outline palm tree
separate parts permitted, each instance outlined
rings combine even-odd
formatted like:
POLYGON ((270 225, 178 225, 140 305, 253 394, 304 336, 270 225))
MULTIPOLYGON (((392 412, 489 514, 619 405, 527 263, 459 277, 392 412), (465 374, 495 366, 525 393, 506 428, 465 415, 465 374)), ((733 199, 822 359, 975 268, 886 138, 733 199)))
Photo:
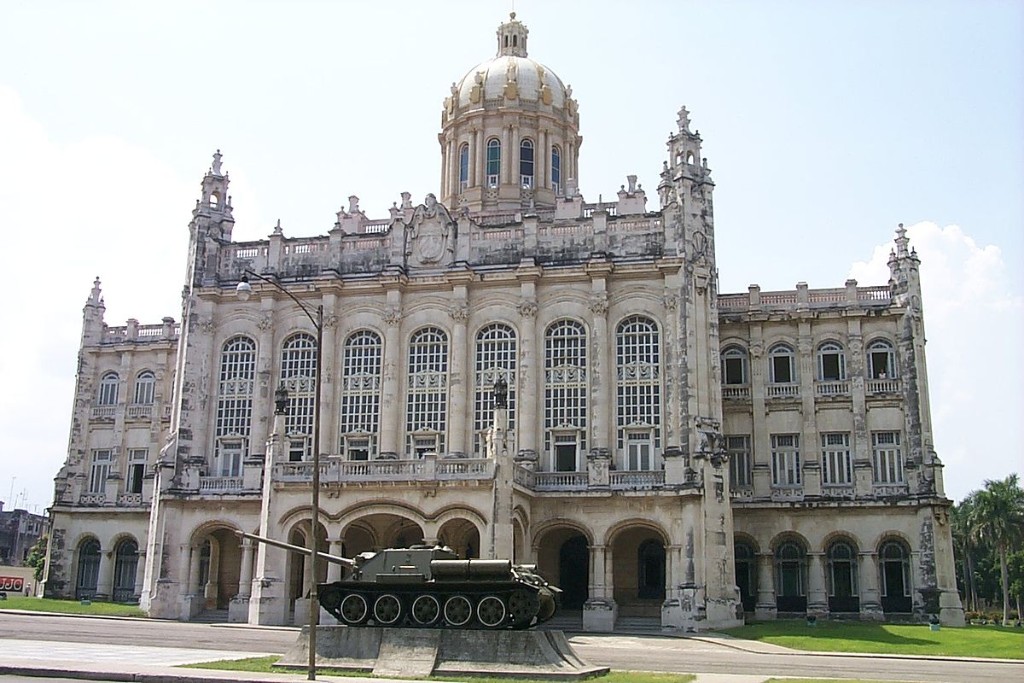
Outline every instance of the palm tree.
POLYGON ((1012 474, 1003 480, 985 480, 985 489, 975 492, 971 528, 973 534, 976 539, 989 542, 996 550, 999 556, 1003 605, 1003 626, 1010 626, 1010 608, 1008 555, 1016 547, 1024 543, 1024 492, 1018 484, 1018 474, 1012 474))
POLYGON ((978 610, 978 594, 975 567, 975 555, 977 548, 971 526, 974 510, 976 491, 970 494, 958 504, 954 505, 951 510, 953 546, 960 556, 964 586, 964 603, 968 611, 978 610))

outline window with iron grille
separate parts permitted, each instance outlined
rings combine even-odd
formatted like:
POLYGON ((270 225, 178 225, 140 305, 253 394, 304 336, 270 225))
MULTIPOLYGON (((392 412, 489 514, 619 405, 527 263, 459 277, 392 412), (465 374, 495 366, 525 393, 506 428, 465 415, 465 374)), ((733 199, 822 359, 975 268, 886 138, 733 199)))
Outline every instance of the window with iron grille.
POLYGON ((107 372, 102 377, 100 381, 97 402, 100 405, 116 405, 118 401, 119 378, 116 372, 107 372))
POLYGON ((250 435, 252 419, 252 406, 255 376, 256 346, 252 340, 242 335, 227 340, 222 348, 219 375, 215 432, 217 464, 215 470, 219 476, 238 476, 241 468, 241 459, 250 435))
POLYGON ((752 464, 751 439, 749 435, 728 435, 726 439, 726 449, 728 454, 730 466, 730 483, 732 488, 748 487, 752 485, 752 464))
POLYGON ((368 459, 377 456, 377 441, 379 428, 380 396, 382 381, 382 353, 383 347, 381 337, 373 331, 363 330, 352 334, 345 342, 342 374, 339 423, 342 442, 342 450, 349 459, 368 459), (358 447, 353 440, 358 441, 358 447))
POLYGON ((569 320, 561 320, 550 325, 545 334, 545 366, 544 408, 545 452, 552 452, 554 431, 569 429, 578 432, 577 448, 585 452, 589 389, 587 379, 587 334, 582 324, 569 320))
POLYGON ((474 452, 480 457, 484 456, 486 443, 485 434, 493 424, 493 389, 495 383, 500 377, 507 382, 508 390, 507 398, 508 434, 510 439, 515 429, 517 366, 517 341, 515 331, 506 324, 497 323, 486 326, 479 331, 476 338, 475 358, 474 417, 474 452))
POLYGON ((660 441, 661 405, 660 362, 660 342, 658 328, 654 321, 644 316, 632 316, 622 321, 618 326, 616 334, 617 446, 620 454, 626 454, 628 469, 637 469, 628 464, 637 458, 630 457, 634 453, 627 453, 627 449, 636 450, 643 447, 637 436, 639 427, 645 427, 647 447, 653 449, 646 459, 640 458, 637 462, 646 462, 647 466, 640 469, 649 469, 660 466, 661 445, 660 441), (627 434, 634 436, 632 445, 628 444, 627 434))
POLYGON ((410 340, 408 363, 408 377, 406 421, 406 448, 408 456, 413 457, 424 452, 418 442, 432 439, 434 452, 442 453, 445 447, 444 438, 447 426, 448 372, 448 341, 446 333, 439 328, 427 327, 415 332, 410 340))
POLYGON ((155 389, 155 376, 153 372, 147 370, 138 374, 135 385, 134 403, 140 405, 150 405, 154 403, 155 389))
POLYGON ((904 479, 904 471, 900 443, 900 433, 896 431, 881 431, 872 433, 874 483, 883 484, 902 483, 904 479))
POLYGON ((108 449, 93 450, 91 468, 89 482, 88 492, 92 494, 101 494, 105 492, 105 485, 109 474, 112 461, 112 451, 108 449))
POLYGON ((821 437, 822 455, 822 483, 828 485, 847 485, 852 483, 852 465, 850 449, 850 433, 822 433, 821 437))
POLYGON ((286 340, 282 348, 281 365, 281 384, 288 390, 288 402, 285 420, 285 431, 290 436, 304 436, 303 458, 310 456, 316 394, 316 338, 306 333, 298 333, 286 340))

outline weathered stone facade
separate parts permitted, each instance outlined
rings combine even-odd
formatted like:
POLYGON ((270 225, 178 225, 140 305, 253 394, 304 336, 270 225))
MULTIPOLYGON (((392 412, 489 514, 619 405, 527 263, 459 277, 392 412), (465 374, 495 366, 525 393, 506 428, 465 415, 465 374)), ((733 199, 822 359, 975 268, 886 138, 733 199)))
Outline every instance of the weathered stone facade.
MULTIPOLYGON (((275 625, 305 620, 303 556, 237 542, 236 529, 308 546, 314 425, 319 426, 320 504, 317 544, 336 555, 439 540, 466 556, 507 557, 535 564, 565 590, 565 603, 587 629, 610 630, 621 619, 659 620, 665 629, 696 630, 737 625, 744 615, 843 614, 871 618, 916 618, 937 611, 945 623, 962 623, 941 476, 930 424, 918 261, 899 230, 888 285, 780 292, 718 293, 711 175, 686 109, 680 111, 657 188, 659 209, 648 208, 645 190, 630 175, 613 202, 586 203, 578 190, 579 112, 570 88, 526 54, 527 28, 514 18, 498 27, 498 54, 453 84, 443 110, 441 201, 430 195, 419 205, 405 192, 385 219, 368 219, 352 196, 327 237, 291 238, 278 226, 266 241, 234 242, 229 180, 216 153, 193 212, 181 325, 106 327, 98 281, 86 306, 69 459, 58 477, 47 590, 50 595, 134 595, 153 616, 189 619, 207 609, 225 609, 232 620, 275 625), (136 387, 143 372, 152 373, 155 391, 139 404, 136 387), (497 379, 508 383, 507 404, 491 405, 497 379), (280 385, 289 391, 284 413, 275 416, 274 393, 280 385), (147 455, 143 479, 129 458, 147 455), (251 284, 251 300, 235 291, 243 278, 251 284)), ((331 564, 319 578, 337 580, 340 570, 331 564)))

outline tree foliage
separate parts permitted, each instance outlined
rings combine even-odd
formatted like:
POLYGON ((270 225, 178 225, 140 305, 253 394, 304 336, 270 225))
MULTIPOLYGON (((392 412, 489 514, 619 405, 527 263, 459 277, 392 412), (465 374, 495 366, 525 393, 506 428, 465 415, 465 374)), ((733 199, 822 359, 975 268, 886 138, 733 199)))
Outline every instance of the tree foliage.
POLYGON ((28 556, 25 561, 25 566, 34 568, 34 575, 36 582, 42 581, 45 565, 48 540, 47 536, 43 535, 37 541, 31 549, 28 556))

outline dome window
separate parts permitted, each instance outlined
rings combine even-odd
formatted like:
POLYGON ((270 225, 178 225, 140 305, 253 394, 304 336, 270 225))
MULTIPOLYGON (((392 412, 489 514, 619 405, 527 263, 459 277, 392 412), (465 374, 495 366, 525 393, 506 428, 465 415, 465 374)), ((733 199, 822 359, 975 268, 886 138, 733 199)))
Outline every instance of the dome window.
POLYGON ((499 140, 491 138, 487 144, 487 159, 486 163, 487 183, 489 188, 495 188, 499 185, 501 158, 501 144, 499 140))
POLYGON ((521 142, 520 151, 520 165, 521 187, 525 189, 532 189, 534 185, 534 146, 532 140, 526 139, 521 142))
POLYGON ((559 147, 553 145, 551 152, 551 183, 552 189, 556 194, 560 194, 561 186, 560 182, 561 168, 561 153, 559 147))

